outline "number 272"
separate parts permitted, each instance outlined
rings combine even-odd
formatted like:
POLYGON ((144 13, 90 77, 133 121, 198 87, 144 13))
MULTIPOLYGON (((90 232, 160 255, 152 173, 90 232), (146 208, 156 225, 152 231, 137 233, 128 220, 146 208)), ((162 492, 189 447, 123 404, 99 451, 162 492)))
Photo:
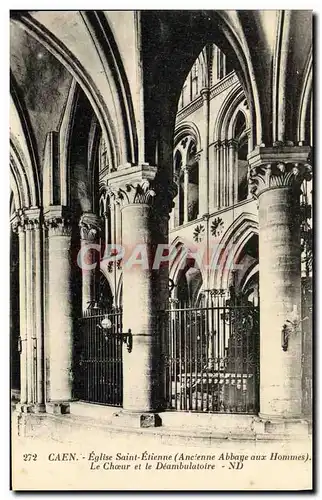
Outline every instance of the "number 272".
POLYGON ((37 459, 37 454, 32 454, 28 453, 30 454, 24 454, 23 456, 23 460, 26 461, 36 461, 37 459))

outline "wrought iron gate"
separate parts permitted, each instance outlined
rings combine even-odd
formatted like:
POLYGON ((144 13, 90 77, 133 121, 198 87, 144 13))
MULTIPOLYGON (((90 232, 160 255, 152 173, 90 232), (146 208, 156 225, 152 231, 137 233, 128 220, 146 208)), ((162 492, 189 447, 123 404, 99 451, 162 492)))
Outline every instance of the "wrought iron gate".
POLYGON ((89 309, 80 320, 79 337, 77 340, 76 347, 75 385, 74 392, 75 397, 84 401, 116 406, 122 406, 122 340, 115 333, 122 332, 122 309, 115 309, 107 311, 99 309, 89 309), (108 332, 101 327, 101 322, 107 314, 113 325, 108 332))
POLYGON ((165 397, 169 409, 203 412, 258 413, 259 371, 259 308, 249 305, 227 305, 196 308, 186 308, 175 306, 161 313, 164 336, 163 340, 165 375, 165 397))

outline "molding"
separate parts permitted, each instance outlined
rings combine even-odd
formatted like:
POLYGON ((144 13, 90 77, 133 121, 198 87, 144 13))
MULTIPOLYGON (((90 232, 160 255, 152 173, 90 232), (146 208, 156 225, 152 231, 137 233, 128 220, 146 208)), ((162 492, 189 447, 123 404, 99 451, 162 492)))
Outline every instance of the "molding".
POLYGON ((281 187, 299 187, 304 180, 310 180, 312 176, 312 166, 308 163, 309 159, 311 148, 306 146, 283 146, 278 144, 274 147, 268 148, 258 147, 248 156, 249 168, 248 180, 250 185, 250 191, 253 196, 257 197, 265 190, 281 187))
POLYGON ((157 178, 157 167, 151 166, 147 164, 143 164, 138 166, 131 166, 110 174, 107 184, 106 193, 110 198, 110 203, 119 204, 122 208, 130 204, 146 204, 154 207, 154 216, 167 217, 173 207, 173 200, 177 193, 177 185, 171 181, 166 182, 157 178))
MULTIPOLYGON (((310 99, 312 99, 313 73, 312 67, 313 61, 312 50, 311 50, 307 61, 303 79, 303 85, 301 93, 300 101, 298 122, 297 139, 298 141, 302 141, 308 143, 310 138, 306 134, 306 116, 308 107, 310 104, 310 99)), ((310 118, 313 119, 313 117, 310 118)))
POLYGON ((79 61, 59 39, 43 25, 30 15, 27 11, 20 12, 19 19, 12 19, 13 22, 17 22, 25 31, 39 42, 55 56, 72 75, 83 90, 90 102, 95 113, 99 120, 104 136, 110 140, 113 163, 118 164, 121 162, 119 151, 119 143, 117 134, 113 120, 101 94, 91 77, 86 71, 79 61))
MULTIPOLYGON (((23 132, 23 137, 19 139, 25 142, 29 158, 25 158, 18 144, 18 139, 11 132, 11 146, 14 150, 16 156, 21 164, 26 176, 30 193, 30 198, 31 204, 36 205, 41 204, 41 200, 40 181, 38 171, 39 163, 39 156, 37 150, 37 144, 31 124, 28 112, 24 104, 24 100, 18 85, 12 71, 10 71, 10 93, 12 98, 12 102, 14 106, 19 119, 21 128, 23 132)), ((25 197, 28 195, 25 192, 25 197)))
POLYGON ((45 209, 44 214, 44 225, 48 232, 49 237, 54 236, 71 236, 72 232, 72 221, 70 213, 66 206, 52 206, 45 209))
POLYGON ((112 79, 115 86, 116 93, 119 99, 119 115, 118 119, 122 120, 124 129, 124 144, 126 148, 126 157, 132 161, 138 161, 138 154, 137 133, 134 106, 133 106, 131 90, 121 56, 111 28, 107 19, 102 11, 96 11, 91 10, 83 12, 79 12, 89 33, 104 68, 107 79, 110 85, 112 79))
POLYGON ((10 220, 11 227, 14 232, 20 232, 28 230, 40 230, 43 222, 41 209, 37 207, 31 207, 27 209, 20 209, 16 211, 13 215, 10 220))
MULTIPOLYGON (((202 89, 209 92, 209 99, 211 100, 218 95, 228 88, 236 83, 240 83, 238 79, 237 74, 233 71, 227 75, 221 80, 214 85, 211 89, 202 89)), ((178 124, 185 118, 191 114, 195 111, 203 106, 204 97, 200 94, 195 100, 190 102, 187 106, 178 111, 176 118, 176 124, 178 124)))

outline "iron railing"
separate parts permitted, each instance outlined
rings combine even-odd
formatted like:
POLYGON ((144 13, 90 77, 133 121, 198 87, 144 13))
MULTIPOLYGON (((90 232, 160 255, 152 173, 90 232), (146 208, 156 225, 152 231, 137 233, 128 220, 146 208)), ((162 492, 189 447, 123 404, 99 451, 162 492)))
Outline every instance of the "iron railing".
POLYGON ((78 399, 88 402, 99 403, 114 406, 122 406, 122 386, 123 382, 122 355, 122 341, 120 337, 114 334, 122 332, 122 311, 119 307, 111 310, 91 309, 84 312, 83 316, 79 321, 79 335, 77 340, 75 360, 76 358, 74 396, 78 399), (101 321, 107 314, 113 326, 107 331, 101 328, 101 321))
POLYGON ((200 412, 257 413, 259 404, 259 308, 252 306, 234 306, 183 308, 176 306, 160 313, 160 326, 162 330, 165 398, 169 409, 200 412))

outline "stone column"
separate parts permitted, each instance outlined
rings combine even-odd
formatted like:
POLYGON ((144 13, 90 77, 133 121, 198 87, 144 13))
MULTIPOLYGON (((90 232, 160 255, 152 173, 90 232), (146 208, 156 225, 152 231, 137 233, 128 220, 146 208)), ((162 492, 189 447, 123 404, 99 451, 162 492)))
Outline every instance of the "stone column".
POLYGON ((219 140, 215 144, 215 184, 214 188, 215 190, 214 203, 214 207, 217 211, 218 210, 220 209, 222 205, 221 200, 221 173, 220 168, 221 164, 220 153, 220 148, 221 144, 219 140))
POLYGON ((17 231, 19 240, 19 293, 20 337, 19 341, 20 359, 20 404, 21 408, 28 403, 27 388, 28 384, 27 367, 27 341, 26 318, 26 262, 25 227, 24 220, 19 211, 11 222, 13 231, 17 231))
POLYGON ((176 183, 177 189, 177 193, 178 193, 176 197, 175 206, 170 215, 171 221, 171 228, 175 228, 175 227, 179 226, 180 218, 180 173, 174 173, 174 182, 176 183))
POLYGON ((72 228, 69 216, 61 206, 53 206, 45 212, 46 225, 48 229, 48 252, 49 256, 48 269, 48 336, 47 341, 49 370, 48 395, 47 412, 64 413, 70 410, 68 403, 72 396, 72 309, 71 268, 71 240, 72 228))
POLYGON ((203 101, 203 118, 204 128, 202 136, 202 151, 201 160, 199 164, 199 218, 205 214, 209 213, 209 109, 210 93, 208 88, 205 88, 200 91, 203 101))
POLYGON ((115 216, 116 236, 116 244, 120 245, 122 242, 122 224, 121 209, 119 203, 116 203, 114 208, 115 210, 115 216))
POLYGON ((43 291, 43 275, 42 270, 44 263, 43 257, 42 234, 43 225, 41 224, 41 220, 36 219, 34 225, 34 235, 35 239, 34 243, 35 247, 35 296, 35 314, 36 318, 35 322, 36 338, 36 361, 37 371, 36 376, 37 380, 36 389, 36 402, 40 410, 45 410, 45 382, 44 375, 45 371, 44 366, 44 314, 43 291))
POLYGON ((188 221, 188 211, 189 193, 189 167, 186 165, 180 168, 183 172, 184 176, 184 213, 183 224, 187 223, 188 221))
POLYGON ((34 207, 28 209, 20 210, 15 218, 15 223, 19 236, 19 276, 20 298, 20 324, 21 376, 21 391, 20 410, 24 412, 45 412, 44 383, 43 326, 43 308, 42 293, 43 289, 42 270, 43 261, 42 256, 41 230, 42 224, 40 208, 34 207))
POLYGON ((228 205, 231 206, 238 202, 238 174, 239 176, 238 169, 238 144, 236 140, 230 139, 228 142, 228 159, 229 181, 229 192, 228 205))
POLYGON ((307 162, 310 149, 305 147, 278 146, 271 148, 258 147, 248 157, 250 167, 249 180, 252 192, 258 198, 259 210, 260 324, 260 415, 267 420, 297 418, 301 416, 302 382, 302 368, 301 301, 301 257, 299 207, 300 201, 300 187, 303 179, 310 175, 310 168, 307 162))
POLYGON ((158 322, 157 310, 165 306, 168 296, 168 265, 153 270, 155 250, 158 243, 167 243, 168 216, 170 208, 168 198, 175 195, 172 185, 158 185, 155 179, 157 171, 156 167, 145 165, 129 168, 121 175, 116 175, 108 182, 121 204, 122 222, 122 244, 126 252, 123 262, 123 332, 132 331, 133 345, 131 353, 123 346, 123 416, 133 419, 135 425, 152 426, 161 424, 155 413, 162 408, 163 400, 162 382, 163 376, 160 363, 161 353, 161 334, 158 322))
POLYGON ((83 311, 87 310, 89 306, 93 304, 98 297, 95 297, 95 283, 97 270, 99 269, 99 263, 94 269, 88 269, 85 267, 90 266, 99 261, 100 253, 92 245, 99 245, 100 222, 99 218, 95 215, 91 213, 84 213, 81 217, 79 224, 81 241, 82 261, 82 308, 83 311))

